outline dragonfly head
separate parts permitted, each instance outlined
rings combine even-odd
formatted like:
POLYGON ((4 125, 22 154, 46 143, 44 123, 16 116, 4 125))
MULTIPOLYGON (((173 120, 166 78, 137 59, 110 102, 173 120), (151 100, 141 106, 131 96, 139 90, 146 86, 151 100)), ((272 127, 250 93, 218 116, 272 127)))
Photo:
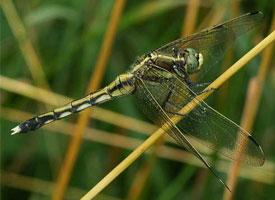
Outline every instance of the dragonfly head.
POLYGON ((200 70, 203 63, 203 58, 202 54, 197 52, 197 51, 192 48, 188 48, 183 51, 185 52, 184 57, 185 63, 184 68, 187 74, 193 74, 199 71, 200 70))

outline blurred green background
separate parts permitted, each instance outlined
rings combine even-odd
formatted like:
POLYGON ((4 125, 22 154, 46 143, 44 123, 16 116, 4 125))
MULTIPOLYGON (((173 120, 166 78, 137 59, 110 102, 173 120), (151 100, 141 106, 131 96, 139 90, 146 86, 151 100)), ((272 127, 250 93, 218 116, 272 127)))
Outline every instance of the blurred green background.
MULTIPOLYGON (((33 65, 41 64, 45 78, 51 91, 74 99, 84 96, 86 90, 100 51, 115 1, 81 0, 77 1, 69 0, 22 0, 10 1, 2 0, 0 16, 1 32, 1 192, 1 199, 47 199, 51 198, 60 169, 69 145, 70 138, 68 134, 73 132, 72 124, 76 123, 78 115, 72 116, 60 123, 51 124, 28 135, 9 136, 10 130, 19 122, 25 120, 31 116, 56 107, 47 103, 55 101, 52 96, 43 96, 43 100, 38 100, 40 95, 32 90, 27 94, 28 90, 23 83, 36 87, 46 87, 40 76, 35 81, 29 67, 33 65), (24 26, 23 29, 14 15, 18 15, 24 26), (10 10, 14 6, 16 14, 10 10), (71 122, 71 127, 63 122, 71 122), (20 33, 15 38, 14 32, 20 33), (30 50, 32 45, 35 53, 30 50)), ((97 198, 102 199, 223 199, 224 189, 215 177, 191 156, 186 156, 176 145, 169 145, 170 151, 158 149, 142 156, 107 187, 97 198)), ((190 1, 169 0, 153 1, 127 0, 122 11, 114 41, 101 84, 103 86, 110 82, 119 74, 127 70, 137 57, 180 37, 185 26, 190 1)), ((148 137, 143 130, 151 130, 152 126, 138 122, 134 128, 128 128, 123 122, 97 110, 95 120, 92 116, 88 126, 95 129, 86 134, 77 157, 64 199, 79 199, 132 151, 138 143, 148 137)), ((274 51, 269 66, 252 131, 254 136, 264 149, 267 161, 264 166, 256 169, 247 166, 239 179, 233 199, 271 199, 275 197, 275 147, 275 109, 274 105, 275 93, 274 51)), ((270 32, 270 28, 274 11, 274 1, 263 0, 245 1, 222 1, 208 0, 199 1, 192 32, 198 31, 209 26, 251 11, 260 10, 265 16, 260 28, 237 42, 227 53, 223 63, 214 70, 215 74, 220 74, 270 32)), ((239 124, 242 116, 249 81, 256 75, 264 57, 260 54, 210 98, 211 106, 239 124)), ((122 115, 144 121, 148 121, 137 108, 134 97, 124 97, 100 106, 108 111, 113 111, 122 115)), ((55 105, 62 105, 64 101, 56 100, 55 105)))

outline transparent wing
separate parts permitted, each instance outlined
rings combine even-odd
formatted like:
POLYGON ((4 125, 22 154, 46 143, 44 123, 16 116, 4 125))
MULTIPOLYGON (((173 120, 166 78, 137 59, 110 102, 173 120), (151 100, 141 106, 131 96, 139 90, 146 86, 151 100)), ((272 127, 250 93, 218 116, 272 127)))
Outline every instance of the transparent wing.
POLYGON ((169 116, 163 109, 159 101, 155 97, 155 95, 156 91, 152 90, 158 83, 154 84, 152 81, 153 77, 148 74, 149 76, 144 79, 137 79, 136 90, 135 95, 139 101, 139 105, 147 116, 155 123, 158 125, 180 144, 182 146, 189 151, 195 155, 198 159, 202 161, 205 165, 228 190, 231 191, 228 187, 224 182, 219 176, 211 165, 196 149, 188 140, 185 136, 179 129, 171 120, 169 116))
POLYGON ((202 54, 204 58, 204 62, 202 70, 200 71, 200 75, 204 76, 209 70, 215 66, 220 62, 223 57, 225 50, 228 46, 232 45, 235 39, 243 34, 248 32, 254 28, 262 21, 263 15, 261 12, 252 12, 254 13, 249 13, 236 18, 221 24, 211 27, 213 28, 206 29, 200 32, 187 37, 176 40, 156 50, 157 52, 167 54, 172 54, 174 48, 178 50, 183 50, 187 48, 193 48, 202 54))
MULTIPOLYGON (((191 144, 195 147, 193 148, 201 149, 202 146, 221 155, 236 161, 238 158, 237 152, 244 151, 244 154, 241 161, 249 165, 260 166, 264 163, 264 155, 261 148, 248 132, 247 132, 235 123, 212 108, 204 102, 199 102, 196 98, 195 93, 183 82, 174 75, 164 69, 158 68, 150 68, 144 73, 143 80, 144 83, 150 92, 167 115, 168 117, 172 117, 174 115, 182 115, 178 113, 182 107, 186 106, 188 102, 194 100, 197 104, 196 108, 186 115, 183 118, 176 126, 180 131, 170 133, 174 139, 186 137, 191 144), (242 150, 244 142, 246 144, 246 148, 242 150)), ((155 108, 148 108, 148 105, 143 103, 144 109, 146 113, 150 118, 153 121, 160 125, 160 120, 163 125, 165 119, 158 119, 162 116, 155 116, 159 114, 155 111, 151 111, 155 108)))

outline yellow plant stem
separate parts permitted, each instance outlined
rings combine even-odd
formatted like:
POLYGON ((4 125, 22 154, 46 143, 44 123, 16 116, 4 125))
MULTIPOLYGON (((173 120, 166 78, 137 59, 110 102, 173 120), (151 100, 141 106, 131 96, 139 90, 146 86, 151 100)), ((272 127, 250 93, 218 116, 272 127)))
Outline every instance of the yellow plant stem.
POLYGON ((13 34, 15 37, 18 43, 24 58, 31 73, 33 80, 39 85, 45 88, 49 87, 39 58, 35 50, 29 37, 28 36, 27 31, 22 21, 19 16, 13 3, 11 0, 2 0, 1 5, 5 14, 13 34))
MULTIPOLYGON (((63 164, 62 165, 57 179, 57 183, 53 195, 53 199, 56 200, 63 199, 65 191, 69 182, 72 171, 80 148, 82 140, 83 134, 87 126, 91 114, 91 110, 85 110, 80 116, 76 125, 74 129, 74 133, 70 141, 63 164)), ((116 33, 121 14, 125 4, 125 0, 116 0, 112 9, 110 19, 99 54, 95 68, 94 72, 90 79, 89 85, 87 89, 87 93, 92 92, 98 89, 102 80, 106 67, 107 62, 109 58, 116 33)))
MULTIPOLYGON (((45 73, 40 59, 35 49, 28 31, 19 15, 17 10, 12 0, 1 0, 1 6, 6 17, 12 33, 14 36, 19 46, 21 53, 30 72, 32 78, 35 84, 39 86, 50 90, 50 87, 47 81, 45 73)), ((59 146, 59 141, 51 136, 44 135, 44 140, 46 147, 46 149, 49 155, 49 159, 51 168, 53 174, 56 174, 56 163, 61 163, 61 152, 59 146), (55 149, 55 156, 53 157, 51 156, 53 152, 50 150, 55 149)), ((14 157, 12 163, 17 163, 17 160, 22 158, 22 151, 19 151, 14 157)), ((21 85, 18 85, 17 90, 21 90, 22 89, 21 85)), ((52 109, 50 106, 46 106, 47 110, 52 109)), ((40 96, 40 93, 36 93, 36 95, 40 96)), ((54 97, 51 101, 55 101, 54 97)), ((39 106, 42 107, 44 106, 39 106)))
MULTIPOLYGON (((64 95, 55 93, 45 89, 39 88, 24 82, 16 80, 0 75, 0 89, 30 98, 43 103, 48 104, 52 106, 59 106, 69 102, 74 100, 64 95)), ((146 134, 153 132, 156 128, 155 126, 147 122, 143 121, 124 115, 118 113, 113 111, 98 107, 93 107, 92 118, 117 126, 134 131, 146 134)), ((25 118, 21 120, 26 120, 26 118, 25 118)))
MULTIPOLYGON (((99 182, 84 196, 83 195, 82 200, 86 200, 94 198, 98 194, 120 174, 128 167, 141 155, 155 143, 159 138, 165 134, 165 127, 162 127, 155 132, 138 147, 127 157, 99 182)), ((234 64, 225 72, 213 82, 205 89, 210 92, 206 92, 198 96, 199 101, 203 101, 207 97, 214 91, 209 89, 217 88, 219 87, 232 76, 249 62, 253 58, 258 54, 269 44, 275 40, 275 31, 274 31, 246 54, 234 64)), ((185 106, 180 112, 180 113, 184 114, 188 114, 190 111, 196 107, 197 103, 195 100, 193 100, 185 106)), ((178 117, 175 117, 171 119, 175 124, 182 118, 178 117)))
MULTIPOLYGON (((91 128, 87 128, 83 137, 88 142, 98 143, 127 150, 133 150, 143 142, 139 139, 134 138, 126 136, 113 132, 107 132, 102 130, 91 128), (110 141, 110 136, 112 138, 110 141)), ((158 157, 172 161, 180 162, 188 164, 197 167, 202 168, 206 168, 204 164, 201 162, 192 154, 181 149, 173 147, 167 145, 163 145, 153 149, 158 157)), ((265 165, 261 168, 257 168, 243 167, 240 172, 240 177, 265 184, 273 185, 275 182, 275 163, 269 160, 266 160, 265 165)), ((73 133, 71 131, 75 124, 67 122, 61 120, 56 122, 51 125, 42 127, 42 128, 46 130, 48 134, 63 134, 67 136, 72 136, 73 133)), ((0 114, 4 120, 8 120, 14 122, 20 122, 27 118, 29 118, 35 114, 31 113, 27 113, 17 110, 11 108, 1 107, 0 114)), ((228 161, 224 160, 220 160, 217 164, 217 170, 224 173, 228 172, 229 166, 228 161)), ((205 156, 212 152, 205 152, 205 156)), ((145 153, 149 154, 151 151, 146 151, 145 153)), ((203 152, 202 148, 198 150, 203 152)), ((154 145, 155 148, 158 145, 154 145)))
POLYGON ((182 30, 182 34, 183 38, 185 36, 191 35, 194 31, 196 25, 196 21, 200 4, 199 0, 189 0, 188 2, 188 6, 186 8, 184 20, 182 30))
MULTIPOLYGON (((161 146, 164 142, 164 138, 162 141, 160 138, 160 140, 156 145, 149 158, 145 161, 137 172, 135 177, 129 190, 127 197, 127 199, 135 200, 140 198, 140 196, 146 184, 148 178, 155 165, 156 161, 156 151, 160 145, 161 146)), ((197 16, 200 4, 199 0, 188 0, 188 4, 185 8, 185 16, 183 22, 181 35, 184 37, 184 36, 191 35, 194 31, 196 23, 197 16)))

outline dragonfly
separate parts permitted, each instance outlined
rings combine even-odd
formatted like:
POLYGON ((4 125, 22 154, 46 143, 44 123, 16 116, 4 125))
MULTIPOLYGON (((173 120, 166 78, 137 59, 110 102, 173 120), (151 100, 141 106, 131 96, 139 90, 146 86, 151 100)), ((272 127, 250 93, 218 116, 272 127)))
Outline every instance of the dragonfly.
POLYGON ((216 153, 234 161, 238 160, 236 153, 246 143, 245 153, 240 160, 248 165, 259 166, 263 165, 265 158, 262 148, 250 134, 234 122, 223 115, 211 107, 204 101, 199 100, 198 95, 202 92, 201 88, 207 85, 198 81, 194 81, 193 75, 201 74, 216 66, 219 60, 221 60, 225 52, 225 47, 232 43, 241 35, 253 29, 261 22, 263 15, 261 12, 251 12, 204 30, 200 32, 187 37, 178 39, 146 54, 138 58, 132 65, 129 71, 119 75, 115 80, 105 87, 82 98, 71 102, 64 106, 57 108, 52 111, 34 117, 20 124, 11 130, 12 134, 25 133, 36 130, 49 123, 79 112, 89 107, 98 105, 111 100, 127 95, 134 95, 138 101, 138 104, 151 121, 161 127, 166 127, 165 130, 177 143, 195 155, 219 180, 223 185, 229 189, 223 181, 218 175, 212 165, 198 149, 198 145, 202 145, 216 153), (186 115, 181 115, 180 110, 191 101, 195 102, 196 106, 186 115), (175 123, 171 118, 178 116, 182 118, 179 122, 175 123), (241 139, 246 142, 241 142, 241 139))

